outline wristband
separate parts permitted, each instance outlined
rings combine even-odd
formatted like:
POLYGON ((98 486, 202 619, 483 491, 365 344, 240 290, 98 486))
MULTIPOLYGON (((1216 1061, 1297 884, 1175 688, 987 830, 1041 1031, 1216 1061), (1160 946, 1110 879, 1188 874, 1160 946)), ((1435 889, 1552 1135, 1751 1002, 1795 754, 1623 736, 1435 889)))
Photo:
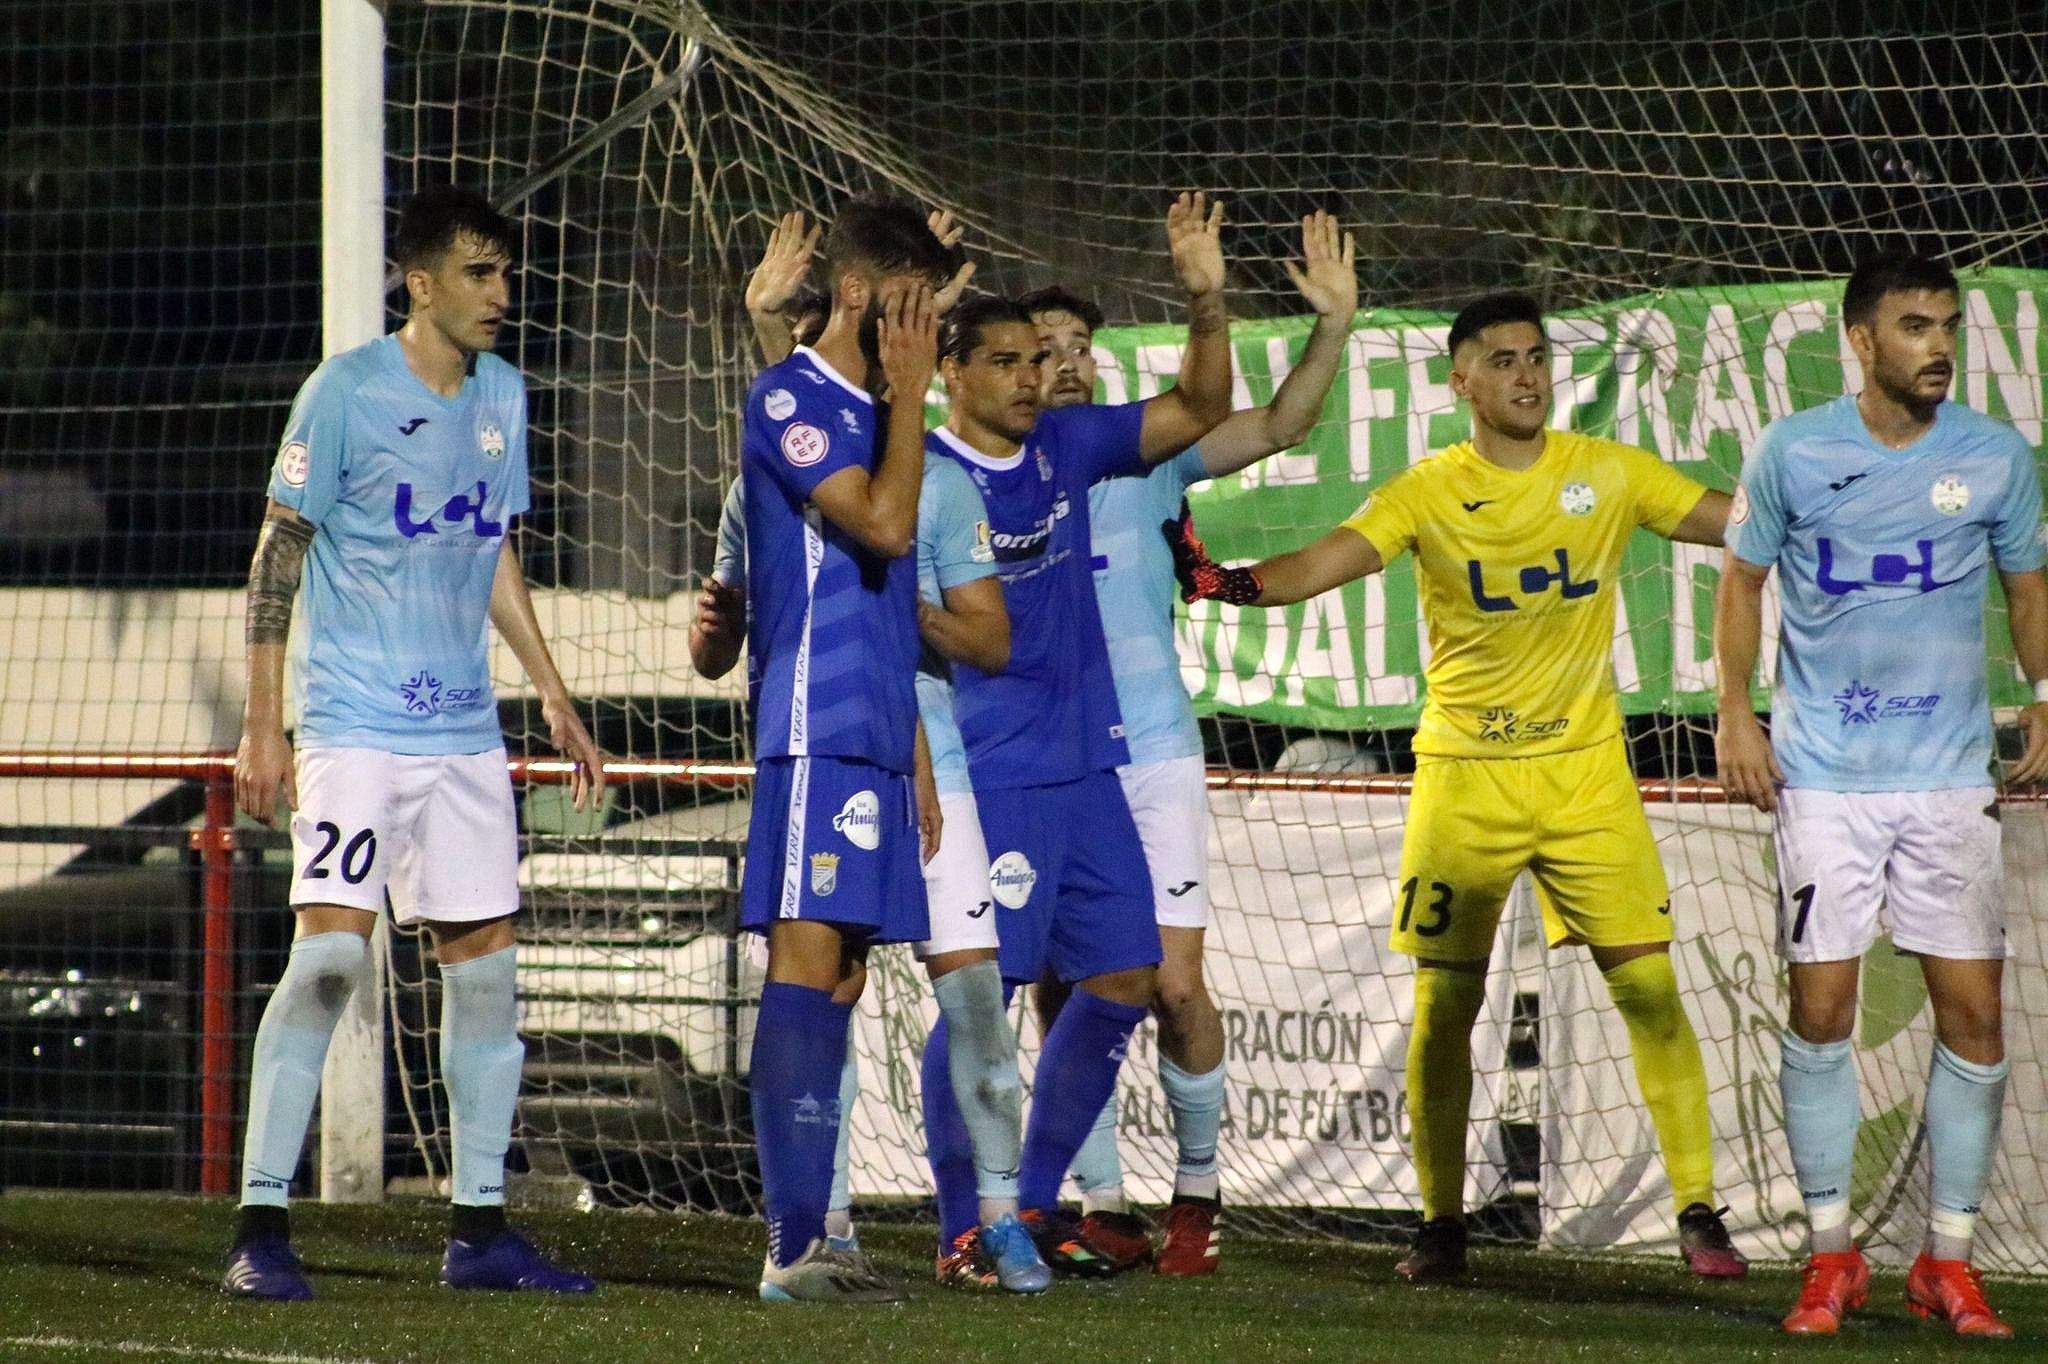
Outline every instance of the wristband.
POLYGON ((2035 703, 2048 703, 2048 677, 2032 682, 2033 696, 2035 703))

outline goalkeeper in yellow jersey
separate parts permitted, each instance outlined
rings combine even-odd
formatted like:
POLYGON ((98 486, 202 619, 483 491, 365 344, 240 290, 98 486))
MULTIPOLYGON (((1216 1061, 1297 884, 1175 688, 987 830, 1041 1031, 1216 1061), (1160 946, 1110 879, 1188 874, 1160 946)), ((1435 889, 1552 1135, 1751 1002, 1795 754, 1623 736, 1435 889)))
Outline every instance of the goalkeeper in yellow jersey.
POLYGON ((1537 303, 1522 294, 1494 294, 1465 307, 1450 329, 1451 389, 1470 406, 1473 436, 1394 476, 1340 527, 1308 546, 1243 569, 1209 562, 1189 523, 1167 524, 1185 597, 1278 608, 1381 570, 1399 552, 1414 551, 1429 638, 1428 697, 1412 744, 1417 757, 1390 946, 1416 958, 1416 1014, 1406 1062, 1408 1102, 1425 1219, 1399 1272, 1415 1283, 1459 1277, 1467 1263, 1462 1201, 1472 1071, 1470 1043, 1498 922, 1513 880, 1526 868, 1536 881, 1549 944, 1587 944, 1629 1029, 1636 1071, 1673 1185, 1684 1257, 1698 1275, 1731 1278, 1745 1272, 1715 1208, 1706 1083, 1697 1040, 1681 1003, 1668 949, 1672 938, 1668 886, 1629 765, 1610 661, 1617 576, 1628 539, 1639 525, 1673 540, 1719 545, 1731 499, 1683 477, 1652 454, 1590 436, 1545 428, 1552 397, 1551 356, 1537 303))

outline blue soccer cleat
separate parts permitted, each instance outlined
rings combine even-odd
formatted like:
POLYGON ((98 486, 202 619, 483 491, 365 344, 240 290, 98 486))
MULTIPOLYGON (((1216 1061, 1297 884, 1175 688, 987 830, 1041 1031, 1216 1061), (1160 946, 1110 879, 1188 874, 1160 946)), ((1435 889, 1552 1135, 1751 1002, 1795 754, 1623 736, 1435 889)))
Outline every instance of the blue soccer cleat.
POLYGON ((439 1276, 440 1282, 450 1288, 571 1294, 593 1293, 597 1286, 595 1279, 556 1266, 516 1232, 506 1231, 483 1245, 451 1238, 439 1276))
POLYGON ((223 1291, 229 1295, 268 1301, 304 1301, 314 1298, 314 1291, 289 1243, 281 1238, 267 1238, 246 1243, 231 1250, 222 1284, 223 1291))
POLYGON ((1029 1229, 1013 1213, 1004 1215, 991 1225, 980 1228, 980 1242, 983 1252, 993 1263, 998 1284, 1005 1291, 1026 1294, 1044 1292, 1050 1285, 1054 1274, 1040 1254, 1029 1229))

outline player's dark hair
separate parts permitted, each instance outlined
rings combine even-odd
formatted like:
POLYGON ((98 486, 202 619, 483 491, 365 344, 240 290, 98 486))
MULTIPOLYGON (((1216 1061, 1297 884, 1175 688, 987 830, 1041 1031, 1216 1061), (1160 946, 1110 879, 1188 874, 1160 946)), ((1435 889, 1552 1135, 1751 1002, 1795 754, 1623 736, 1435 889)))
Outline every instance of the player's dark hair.
POLYGON ((1454 355, 1462 344, 1490 327, 1506 323, 1528 323, 1543 332, 1543 315, 1540 305, 1529 295, 1519 292, 1500 292, 1487 295, 1467 305, 1455 317, 1448 337, 1448 349, 1454 355))
POLYGON ((900 200, 863 196, 847 200, 840 207, 821 247, 830 263, 829 277, 834 284, 846 270, 859 266, 884 274, 917 272, 940 284, 956 269, 955 256, 935 237, 922 214, 913 206, 900 200))
POLYGON ((1063 311, 1071 314, 1082 321, 1091 334, 1104 325, 1104 315, 1097 305, 1060 285, 1050 285, 1027 293, 1017 301, 1034 318, 1041 313, 1063 311))
POLYGON ((1866 259, 1857 265, 1845 286, 1841 307, 1844 324, 1867 325, 1873 320, 1879 303, 1885 294, 1892 292, 1921 291, 1959 293, 1959 283, 1954 273, 1946 264, 1924 257, 1901 253, 1889 253, 1866 259))
POLYGON ((986 328, 992 324, 1011 322, 1033 327, 1032 313, 1020 301, 994 295, 982 295, 963 301, 948 311, 941 321, 938 344, 938 357, 965 363, 975 348, 981 344, 986 328))
POLYGON ((518 259, 519 229, 482 194, 457 185, 435 185, 416 193, 401 209, 393 252, 400 270, 431 269, 460 236, 468 235, 497 249, 510 259, 518 259))

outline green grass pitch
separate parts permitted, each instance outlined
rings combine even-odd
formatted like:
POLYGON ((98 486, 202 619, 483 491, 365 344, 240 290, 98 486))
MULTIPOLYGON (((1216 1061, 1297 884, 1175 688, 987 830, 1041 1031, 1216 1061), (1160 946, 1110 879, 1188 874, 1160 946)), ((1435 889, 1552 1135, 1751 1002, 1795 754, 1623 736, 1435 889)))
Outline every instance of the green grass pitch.
MULTIPOLYGON (((930 1230, 876 1225, 862 1233, 872 1253, 911 1282, 913 1301, 900 1308, 843 1309, 762 1305, 753 1296, 763 1236, 755 1225, 710 1217, 541 1211, 521 1219, 546 1249, 605 1281, 595 1298, 563 1302, 485 1293, 457 1296, 434 1285, 445 1216, 439 1206, 407 1200, 376 1207, 302 1206, 295 1215, 297 1244, 321 1295, 314 1303, 270 1306, 227 1300, 217 1290, 222 1244, 233 1215, 225 1201, 16 1191, 0 1197, 0 1360, 55 1364, 85 1361, 216 1360, 260 1364, 386 1361, 630 1364, 727 1359, 753 1364, 894 1364, 898 1361, 1398 1361, 1402 1364, 1616 1360, 1634 1364, 1775 1359, 1913 1360, 1953 1358, 1972 1348, 1906 1313, 1899 1273, 1879 1275, 1870 1308, 1833 1341, 1787 1341, 1775 1328, 1797 1287, 1790 1268, 1761 1267, 1739 1285, 1700 1283, 1666 1262, 1482 1249, 1471 1286, 1414 1290, 1393 1279, 1394 1247, 1227 1241, 1224 1273, 1208 1281, 1170 1281, 1143 1272, 1101 1285, 1062 1282, 1040 1300, 956 1295, 929 1282, 930 1230)), ((1974 1348, 2013 1359, 2048 1359, 2048 1282, 1995 1283, 1990 1296, 2022 1338, 1974 1348)))

